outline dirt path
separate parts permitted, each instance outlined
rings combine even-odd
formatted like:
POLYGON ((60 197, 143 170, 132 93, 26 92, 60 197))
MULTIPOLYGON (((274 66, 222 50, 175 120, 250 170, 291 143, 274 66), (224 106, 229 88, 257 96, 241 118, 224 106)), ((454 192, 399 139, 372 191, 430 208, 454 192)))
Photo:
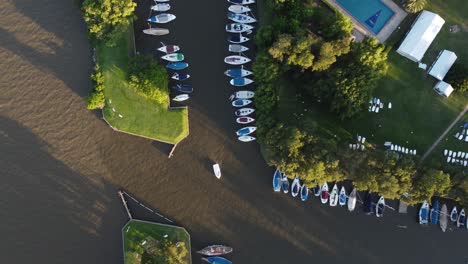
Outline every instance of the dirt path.
POLYGON ((440 142, 449 132, 453 127, 464 115, 468 110, 468 104, 459 114, 456 118, 442 134, 430 147, 424 154, 421 159, 421 161, 424 161, 436 147, 440 142))

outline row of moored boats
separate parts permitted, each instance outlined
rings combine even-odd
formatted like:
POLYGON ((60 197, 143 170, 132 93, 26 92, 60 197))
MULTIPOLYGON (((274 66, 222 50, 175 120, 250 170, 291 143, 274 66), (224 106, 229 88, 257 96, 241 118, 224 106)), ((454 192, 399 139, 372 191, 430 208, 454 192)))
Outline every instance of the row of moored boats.
MULTIPOLYGON (((255 82, 251 77, 253 72, 244 68, 244 64, 251 62, 251 59, 242 54, 250 49, 246 45, 250 39, 244 35, 252 34, 254 26, 250 24, 257 22, 251 14, 252 10, 250 5, 256 2, 253 0, 228 0, 229 4, 227 16, 229 22, 225 27, 226 32, 229 33, 228 39, 228 51, 232 54, 224 58, 224 62, 229 65, 240 66, 235 68, 229 68, 224 74, 232 79, 228 82, 235 88, 245 87, 250 85, 255 82)), ((257 130, 256 126, 250 125, 256 120, 251 116, 256 110, 248 106, 252 105, 255 94, 252 90, 240 90, 234 92, 230 98, 232 106, 238 108, 235 112, 237 124, 246 125, 235 132, 240 142, 250 142, 257 139, 251 135, 257 130)))
MULTIPOLYGON (((328 204, 333 207, 338 205, 343 206, 347 206, 349 211, 354 211, 358 200, 356 187, 348 195, 345 187, 342 185, 340 189, 336 183, 330 191, 328 183, 325 183, 321 186, 317 186, 309 190, 306 184, 300 182, 299 178, 295 177, 291 184, 285 174, 280 172, 278 169, 274 172, 273 179, 273 191, 278 192, 290 193, 294 197, 299 196, 302 201, 307 201, 309 196, 309 192, 312 192, 314 196, 319 197, 323 204, 328 204)), ((468 223, 464 208, 459 211, 454 206, 449 215, 446 203, 439 207, 439 201, 435 200, 431 208, 428 202, 424 201, 419 211, 419 222, 423 225, 430 223, 435 225, 439 224, 442 231, 446 231, 448 223, 448 219, 459 227, 468 229, 468 223)), ((385 209, 387 207, 384 196, 380 196, 376 203, 374 202, 372 194, 368 193, 363 202, 363 206, 365 214, 374 214, 378 217, 383 217, 385 209)))

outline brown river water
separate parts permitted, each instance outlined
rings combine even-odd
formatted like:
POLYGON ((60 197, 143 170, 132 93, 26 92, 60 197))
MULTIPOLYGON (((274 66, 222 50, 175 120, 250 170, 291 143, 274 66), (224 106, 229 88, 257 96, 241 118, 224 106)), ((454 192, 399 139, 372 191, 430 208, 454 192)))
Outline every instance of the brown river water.
MULTIPOLYGON (((86 110, 83 98, 90 90, 91 54, 85 27, 75 2, 60 0, 0 0, 0 169, 0 195, 1 233, 0 250, 3 263, 123 263, 120 228, 128 220, 116 192, 122 188, 184 227, 191 233, 193 250, 212 243, 225 243, 236 249, 230 258, 236 263, 400 263, 467 263, 468 232, 456 230, 443 233, 436 227, 420 227, 416 222, 416 210, 411 208, 406 216, 388 210, 382 219, 366 216, 360 212, 349 213, 343 208, 332 208, 321 205, 315 197, 304 203, 287 195, 273 193, 271 186, 272 169, 267 166, 262 158, 257 144, 241 144, 236 141, 233 110, 227 99, 232 90, 222 72, 226 69, 222 58, 227 55, 226 34, 224 30, 227 3, 222 0, 186 1, 172 0, 173 12, 178 17, 169 27, 173 33, 163 41, 181 45, 190 65, 191 82, 197 90, 190 102, 190 136, 177 147, 174 158, 168 159, 169 146, 112 131, 103 121, 100 114, 86 110), (223 173, 221 181, 214 178, 211 168, 213 162, 220 162, 223 173)), ((137 35, 137 50, 154 53, 160 39, 137 35)), ((138 17, 146 19, 150 2, 145 0, 139 8, 138 17)), ((136 218, 154 219, 143 210, 134 208, 136 218)), ((199 256, 193 253, 193 263, 200 263, 199 256)), ((137 32, 143 28, 141 21, 136 24, 137 32)))

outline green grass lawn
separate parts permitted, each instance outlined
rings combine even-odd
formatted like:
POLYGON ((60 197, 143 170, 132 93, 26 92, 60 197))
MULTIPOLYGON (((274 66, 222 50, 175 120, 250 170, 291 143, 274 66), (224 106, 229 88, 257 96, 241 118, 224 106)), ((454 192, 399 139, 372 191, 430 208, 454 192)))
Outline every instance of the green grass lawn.
POLYGON ((191 264, 191 258, 190 254, 191 250, 189 234, 183 228, 172 226, 135 220, 131 220, 123 227, 122 231, 124 247, 124 254, 125 264, 157 263, 163 263, 155 257, 153 257, 147 252, 158 247, 158 243, 162 243, 164 241, 169 241, 173 243, 182 242, 183 241, 188 253, 184 259, 184 263, 191 264))
MULTIPOLYGON (((443 132, 468 103, 468 93, 460 94, 454 93, 448 98, 444 98, 436 94, 432 88, 436 82, 434 78, 428 75, 413 62, 396 53, 396 49, 414 20, 416 16, 410 16, 401 24, 401 29, 393 34, 389 41, 390 45, 395 44, 389 55, 389 70, 387 76, 380 81, 373 95, 379 98, 385 103, 385 107, 378 114, 366 112, 360 116, 344 122, 338 121, 334 115, 329 113, 328 106, 315 102, 311 102, 300 95, 295 88, 286 81, 281 82, 280 96, 279 115, 284 122, 305 125, 312 124, 321 130, 322 134, 335 137, 343 143, 358 134, 365 136, 371 142, 381 145, 386 141, 391 141, 399 145, 417 149, 418 154, 422 155, 443 132), (387 102, 392 102, 392 109, 387 109, 387 102)), ((423 61, 430 66, 440 50, 447 49, 453 51, 457 54, 459 62, 468 63, 468 33, 462 32, 454 34, 449 32, 449 26, 455 23, 468 23, 468 12, 463 12, 459 10, 463 3, 461 0, 438 1, 430 1, 427 9, 439 13, 447 22, 425 55, 423 61)), ((441 149, 450 146, 451 140, 441 142, 441 149)))
POLYGON ((116 47, 111 48, 100 45, 97 49, 98 61, 102 68, 105 80, 105 88, 104 92, 106 100, 106 105, 103 110, 105 119, 116 129, 133 134, 168 143, 175 144, 187 136, 189 132, 188 119, 188 109, 180 109, 168 110, 167 105, 160 105, 139 95, 129 88, 126 79, 126 74, 129 57, 133 52, 133 31, 131 30, 120 37, 116 47))

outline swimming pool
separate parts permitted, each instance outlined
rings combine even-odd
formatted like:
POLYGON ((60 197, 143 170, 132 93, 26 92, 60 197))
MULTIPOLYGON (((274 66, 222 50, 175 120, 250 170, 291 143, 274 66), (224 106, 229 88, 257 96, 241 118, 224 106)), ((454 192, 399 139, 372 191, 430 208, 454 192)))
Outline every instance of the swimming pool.
POLYGON ((369 29, 377 35, 394 14, 394 12, 387 6, 379 0, 335 0, 353 16, 369 29))

